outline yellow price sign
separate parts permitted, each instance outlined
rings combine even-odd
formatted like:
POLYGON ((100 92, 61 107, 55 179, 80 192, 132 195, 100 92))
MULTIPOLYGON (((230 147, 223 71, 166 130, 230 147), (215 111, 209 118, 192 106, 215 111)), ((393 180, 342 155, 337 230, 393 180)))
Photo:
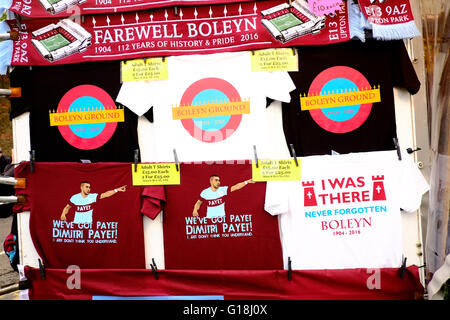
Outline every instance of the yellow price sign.
POLYGON ((294 72, 299 70, 298 64, 297 53, 296 49, 292 48, 279 48, 277 49, 271 49, 261 50, 255 51, 251 53, 251 60, 252 72, 285 71, 290 71, 294 72))
POLYGON ((176 169, 176 163, 141 163, 137 165, 137 169, 135 172, 134 164, 131 165, 132 171, 132 175, 133 185, 136 186, 164 185, 180 185, 180 171, 176 169))
POLYGON ((254 159, 252 162, 252 179, 255 181, 286 181, 301 180, 301 172, 300 159, 296 159, 298 160, 298 167, 294 159, 278 159, 276 160, 258 160, 258 167, 256 166, 256 162, 254 159))
POLYGON ((150 58, 148 59, 138 59, 127 61, 121 61, 121 78, 122 82, 131 81, 145 81, 168 80, 168 63, 166 59, 160 58, 150 58))

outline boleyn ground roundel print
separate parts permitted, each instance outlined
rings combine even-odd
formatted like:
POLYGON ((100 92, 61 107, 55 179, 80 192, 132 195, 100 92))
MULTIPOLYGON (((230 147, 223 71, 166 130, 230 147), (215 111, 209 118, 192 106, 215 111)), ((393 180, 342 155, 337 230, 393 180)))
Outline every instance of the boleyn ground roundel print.
POLYGON ((335 133, 344 133, 352 131, 360 127, 367 119, 372 109, 373 103, 380 101, 380 91, 379 87, 372 87, 366 78, 358 71, 352 68, 344 66, 336 66, 324 70, 318 74, 311 84, 307 96, 303 95, 300 97, 302 111, 309 110, 311 116, 320 127, 328 131, 335 133))
POLYGON ((114 101, 109 94, 99 87, 92 85, 80 85, 69 90, 62 98, 55 113, 50 113, 50 126, 57 126, 64 139, 71 145, 76 148, 84 150, 89 150, 96 149, 104 145, 113 135, 117 127, 117 122, 124 122, 124 110, 116 107, 114 101))
POLYGON ((212 143, 223 141, 230 137, 238 128, 241 122, 243 115, 250 113, 250 102, 247 100, 242 100, 240 94, 232 84, 220 78, 204 78, 193 83, 187 88, 181 98, 180 105, 172 109, 174 120, 180 120, 182 125, 192 137, 203 142, 212 143))

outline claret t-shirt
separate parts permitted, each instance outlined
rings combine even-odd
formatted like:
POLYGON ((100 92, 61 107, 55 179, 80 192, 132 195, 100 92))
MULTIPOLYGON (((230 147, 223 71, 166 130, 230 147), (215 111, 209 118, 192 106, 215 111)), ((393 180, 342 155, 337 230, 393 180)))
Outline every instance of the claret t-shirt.
POLYGON ((251 164, 247 161, 229 163, 205 162, 180 164, 181 185, 165 186, 166 198, 163 213, 164 255, 166 269, 279 269, 283 269, 282 251, 277 217, 270 216, 264 209, 264 201, 266 186, 264 182, 252 183, 247 181, 252 177, 251 164), (219 185, 212 185, 211 180, 211 175, 221 180, 219 185), (194 209, 199 203, 198 215, 194 215, 194 209))
POLYGON ((66 268, 71 265, 93 269, 145 269, 144 231, 142 211, 145 210, 145 214, 153 215, 160 210, 164 200, 163 186, 147 186, 145 196, 151 196, 154 204, 143 207, 143 187, 133 186, 131 166, 129 163, 74 163, 36 162, 32 173, 29 162, 23 162, 15 169, 15 177, 26 178, 26 188, 16 191, 27 199, 22 210, 30 210, 30 233, 34 246, 47 268, 66 268))
POLYGON ((394 150, 393 138, 397 137, 393 89, 394 87, 403 88, 414 94, 419 90, 420 84, 404 45, 402 41, 382 41, 368 40, 364 43, 355 41, 323 46, 306 46, 298 47, 299 71, 289 73, 297 89, 291 92, 291 102, 282 104, 283 114, 283 127, 288 145, 293 143, 297 155, 301 156, 331 154, 332 150, 341 153, 394 150))

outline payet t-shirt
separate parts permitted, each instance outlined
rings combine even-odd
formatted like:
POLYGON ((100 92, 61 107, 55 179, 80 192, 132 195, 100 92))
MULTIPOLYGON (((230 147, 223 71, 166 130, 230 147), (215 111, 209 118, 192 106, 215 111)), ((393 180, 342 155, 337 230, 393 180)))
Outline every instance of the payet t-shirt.
MULTIPOLYGON (((27 198, 25 210, 30 210, 30 236, 37 251, 47 268, 64 268, 74 264, 81 268, 100 269, 145 269, 144 229, 142 212, 143 187, 133 186, 131 166, 129 163, 60 163, 36 162, 32 173, 29 162, 23 162, 15 169, 15 176, 25 178, 27 182, 26 188, 16 191, 27 198), (82 194, 82 183, 89 183, 92 191, 86 195, 85 189, 82 194)), ((146 186, 146 195, 151 195, 155 201, 162 200, 164 196, 159 192, 162 186, 146 186)), ((145 213, 154 211, 150 207, 145 213)))
POLYGON ((264 199, 266 187, 265 182, 251 183, 244 183, 251 178, 252 170, 249 161, 231 164, 214 162, 180 163, 180 185, 171 185, 165 186, 166 196, 166 205, 163 212, 164 255, 166 269, 243 270, 254 269, 282 269, 282 251, 277 217, 273 217, 264 211, 264 199), (219 177, 220 183, 217 190, 213 191, 211 179, 212 175, 219 177), (194 215, 195 209, 198 215, 194 215))

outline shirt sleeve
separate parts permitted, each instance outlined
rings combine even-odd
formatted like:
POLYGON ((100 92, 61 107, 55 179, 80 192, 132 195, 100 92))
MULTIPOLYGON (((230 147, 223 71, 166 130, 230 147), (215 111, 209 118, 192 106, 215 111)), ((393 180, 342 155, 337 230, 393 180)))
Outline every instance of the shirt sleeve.
POLYGON ((412 212, 418 210, 421 204, 422 197, 429 189, 429 185, 420 171, 420 170, 414 162, 410 157, 410 155, 402 154, 402 159, 400 163, 399 163, 401 167, 399 171, 399 184, 400 207, 404 210, 408 212, 412 212))
POLYGON ((414 94, 418 92, 420 88, 421 84, 418 78, 407 51, 405 46, 402 40, 397 40, 399 41, 394 41, 390 44, 390 48, 392 56, 391 61, 392 65, 391 65, 393 77, 393 86, 398 87, 405 88, 410 94, 414 94))
POLYGON ((289 182, 283 181, 270 181, 266 183, 266 189, 264 209, 270 214, 273 215, 286 214, 289 210, 289 189, 290 185, 289 182))
POLYGON ((153 111, 153 107, 152 107, 143 115, 149 122, 153 123, 154 119, 153 111))
POLYGON ((199 200, 202 201, 206 201, 205 196, 205 190, 204 190, 200 193, 199 198, 199 200))
POLYGON ((26 112, 30 112, 31 111, 33 92, 33 88, 32 84, 33 80, 33 72, 28 67, 22 66, 16 66, 10 75, 10 88, 21 88, 21 97, 18 97, 10 99, 11 103, 10 116, 10 120, 15 118, 26 112))
POLYGON ((150 82, 146 81, 128 81, 123 83, 116 99, 117 102, 122 104, 125 106, 137 115, 140 116, 144 115, 153 105, 153 103, 149 91, 151 90, 151 86, 150 82))
POLYGON ((270 106, 275 100, 274 100, 270 98, 267 98, 266 96, 266 108, 270 106))
POLYGON ((284 102, 290 102, 291 98, 290 93, 292 91, 296 88, 288 72, 280 71, 274 72, 260 72, 256 73, 257 82, 267 98, 284 102))
POLYGON ((143 187, 141 195, 142 199, 141 213, 150 218, 153 219, 158 215, 165 206, 166 202, 165 188, 162 186, 151 186, 147 187, 143 187))
MULTIPOLYGON (((26 186, 28 187, 15 189, 16 196, 22 195, 28 199, 23 203, 15 202, 12 209, 14 213, 18 213, 31 210, 31 195, 32 193, 29 184, 26 186)), ((22 162, 14 168, 14 178, 23 178, 27 179, 31 173, 29 169, 30 164, 27 162, 22 162)))
POLYGON ((69 199, 68 205, 69 204, 71 206, 75 206, 77 205, 73 202, 77 200, 74 199, 75 195, 73 196, 69 199))

